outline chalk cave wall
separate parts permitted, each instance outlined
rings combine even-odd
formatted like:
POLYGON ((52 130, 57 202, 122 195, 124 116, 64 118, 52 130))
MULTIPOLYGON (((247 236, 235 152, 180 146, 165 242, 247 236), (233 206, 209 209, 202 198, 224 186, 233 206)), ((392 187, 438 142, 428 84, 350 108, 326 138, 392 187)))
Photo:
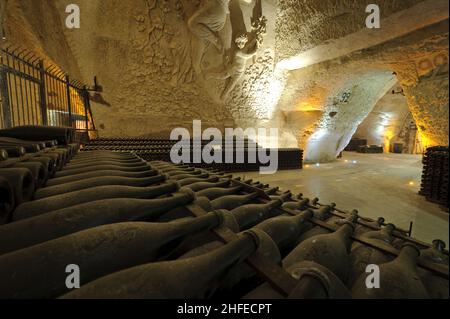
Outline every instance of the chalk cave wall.
MULTIPOLYGON (((448 145, 448 20, 372 47, 296 70, 287 71, 279 68, 280 62, 322 44, 332 43, 364 29, 365 1, 319 1, 261 0, 263 28, 253 31, 251 20, 255 15, 255 0, 231 0, 229 7, 230 12, 218 34, 223 46, 222 50, 193 34, 188 26, 188 21, 205 3, 199 0, 145 0, 115 1, 77 0, 81 10, 81 28, 70 30, 65 27, 65 6, 71 2, 66 0, 47 1, 7 0, 5 29, 10 42, 30 49, 90 85, 95 74, 104 91, 92 97, 92 108, 100 136, 129 136, 168 135, 173 127, 191 127, 193 119, 201 119, 204 127, 277 127, 279 132, 277 140, 267 142, 266 146, 299 147, 304 148, 306 161, 321 162, 334 160, 361 125, 372 128, 377 125, 378 118, 373 117, 373 123, 361 124, 372 120, 370 114, 380 99, 388 93, 396 83, 403 89, 408 106, 427 145, 448 145), (259 35, 262 40, 255 53, 242 60, 236 58, 238 50, 235 40, 242 34, 259 35), (239 77, 232 90, 224 94, 231 75, 239 77)), ((423 2, 419 1, 386 1, 378 3, 384 15, 389 16, 423 2)), ((398 126, 397 121, 406 109, 403 104, 391 110, 392 119, 390 125, 398 126)), ((386 133, 381 131, 374 140, 378 144, 386 133)), ((366 135, 361 128, 360 135, 366 135)))
POLYGON ((380 100, 376 104, 372 110, 360 125, 354 135, 355 138, 367 139, 368 145, 376 145, 383 146, 385 152, 389 152, 395 143, 401 143, 405 147, 404 151, 410 153, 421 151, 421 149, 415 149, 415 139, 417 139, 417 131, 415 122, 409 109, 408 103, 401 86, 396 82, 380 100))

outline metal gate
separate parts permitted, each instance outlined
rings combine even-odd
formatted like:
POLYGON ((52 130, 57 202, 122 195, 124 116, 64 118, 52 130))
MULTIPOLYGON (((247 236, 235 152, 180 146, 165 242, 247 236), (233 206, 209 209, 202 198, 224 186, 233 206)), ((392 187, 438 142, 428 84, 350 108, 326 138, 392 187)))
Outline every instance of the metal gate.
POLYGON ((35 57, 32 53, 25 50, 11 49, 1 49, 0 54, 0 128, 7 128, 22 125, 36 125, 65 126, 72 127, 76 129, 79 140, 88 140, 97 136, 90 106, 87 86, 71 78, 57 67, 53 65, 45 66, 43 60, 35 57))

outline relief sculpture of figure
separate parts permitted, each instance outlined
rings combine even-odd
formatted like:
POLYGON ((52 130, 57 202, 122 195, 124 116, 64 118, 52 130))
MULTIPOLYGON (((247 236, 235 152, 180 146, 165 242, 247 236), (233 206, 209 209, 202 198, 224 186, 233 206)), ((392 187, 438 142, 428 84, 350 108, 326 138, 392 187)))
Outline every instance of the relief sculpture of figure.
MULTIPOLYGON (((235 50, 232 51, 231 57, 227 58, 228 62, 223 71, 215 72, 213 71, 208 73, 208 77, 212 78, 225 80, 225 86, 220 96, 223 101, 234 88, 244 73, 247 65, 248 60, 255 56, 263 41, 263 37, 266 33, 266 19, 262 14, 261 0, 256 0, 255 6, 253 11, 253 15, 251 22, 252 27, 251 31, 236 36, 234 42, 235 50)), ((236 15, 241 19, 242 19, 242 15, 236 15)), ((242 24, 243 24, 243 21, 238 21, 242 24)))
POLYGON ((229 8, 228 8, 230 0, 202 0, 200 7, 188 20, 188 26, 191 32, 199 38, 214 45, 219 52, 223 52, 224 48, 223 44, 218 34, 225 26, 229 12, 229 8))

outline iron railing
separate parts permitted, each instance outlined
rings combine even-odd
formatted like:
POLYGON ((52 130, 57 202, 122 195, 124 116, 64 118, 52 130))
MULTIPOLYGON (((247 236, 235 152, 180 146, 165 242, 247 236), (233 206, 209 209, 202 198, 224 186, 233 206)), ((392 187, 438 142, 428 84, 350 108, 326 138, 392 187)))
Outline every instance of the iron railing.
POLYGON ((78 141, 86 141, 97 136, 89 101, 89 93, 86 85, 76 80, 71 79, 67 74, 54 65, 46 65, 43 60, 35 57, 30 51, 9 48, 0 50, 0 128, 6 128, 23 125, 35 125, 66 126, 75 128, 78 141))

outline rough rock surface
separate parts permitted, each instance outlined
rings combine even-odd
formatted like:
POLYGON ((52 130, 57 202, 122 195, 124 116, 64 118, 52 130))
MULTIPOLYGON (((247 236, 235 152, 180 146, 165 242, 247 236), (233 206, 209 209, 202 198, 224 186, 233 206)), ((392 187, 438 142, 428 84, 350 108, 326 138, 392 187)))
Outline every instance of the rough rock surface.
MULTIPOLYGON (((372 30, 374 36, 387 38, 377 43, 319 63, 288 71, 280 67, 289 58, 327 44, 337 48, 351 48, 355 38, 361 47, 370 35, 365 27, 365 2, 353 0, 332 1, 300 0, 262 0, 258 11, 258 0, 229 0, 229 15, 223 10, 226 0, 146 0, 116 1, 78 0, 81 12, 81 29, 66 29, 65 24, 67 0, 44 1, 7 0, 5 28, 8 42, 28 48, 85 82, 90 84, 95 74, 104 90, 101 94, 104 103, 92 103, 95 120, 101 136, 141 136, 153 134, 167 135, 173 127, 191 127, 193 119, 202 119, 204 127, 277 127, 279 131, 278 145, 282 147, 301 147, 306 149, 306 158, 310 161, 331 161, 340 152, 377 103, 397 81, 404 91, 408 106, 426 145, 448 144, 448 19, 425 15, 438 15, 430 8, 449 5, 441 0, 393 0, 377 1, 382 13, 380 30, 372 30), (199 15, 203 7, 212 4, 216 15, 209 20, 211 28, 220 28, 215 36, 223 46, 223 50, 210 40, 212 35, 195 32, 192 16, 199 15), (419 9, 429 21, 443 21, 413 28, 416 17, 406 15, 419 9), (393 29, 383 30, 383 23, 392 16, 399 22, 393 29), (229 82, 233 83, 229 94, 222 96, 229 82), (392 40, 392 34, 400 34, 392 40), (253 53, 254 39, 257 44, 253 53)), ((405 108, 400 106, 393 118, 401 118, 405 108)))

